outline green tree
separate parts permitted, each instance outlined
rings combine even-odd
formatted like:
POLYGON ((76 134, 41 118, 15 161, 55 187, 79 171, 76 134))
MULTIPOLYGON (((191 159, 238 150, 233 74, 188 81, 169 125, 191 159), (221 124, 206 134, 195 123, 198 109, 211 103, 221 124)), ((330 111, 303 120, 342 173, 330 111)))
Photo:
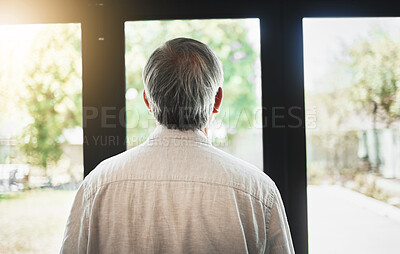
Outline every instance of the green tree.
POLYGON ((381 30, 376 30, 372 38, 360 41, 348 50, 352 59, 350 66, 354 73, 352 94, 353 102, 363 111, 372 116, 372 121, 374 133, 375 151, 376 156, 375 160, 376 164, 373 170, 379 171, 380 162, 379 153, 379 141, 377 131, 379 122, 387 126, 385 127, 390 127, 392 123, 400 119, 400 91, 399 87, 400 77, 400 42, 388 36, 388 34, 381 30))
POLYGON ((258 105, 255 93, 254 74, 254 66, 258 52, 252 46, 249 41, 246 28, 242 20, 199 20, 181 21, 172 21, 131 22, 126 24, 126 69, 127 89, 134 89, 138 97, 127 101, 128 138, 146 137, 149 132, 148 128, 155 125, 153 118, 144 106, 141 94, 143 90, 142 75, 142 70, 147 59, 155 48, 167 40, 178 37, 189 37, 202 41, 212 48, 222 62, 224 69, 224 97, 221 111, 217 116, 230 131, 231 135, 242 129, 248 128, 253 125, 255 109, 258 105))
POLYGON ((25 129, 22 135, 24 142, 21 147, 27 158, 30 164, 41 167, 51 182, 47 169, 50 164, 55 163, 59 160, 62 154, 61 144, 64 142, 63 135, 63 130, 73 127, 81 125, 81 82, 80 31, 79 26, 72 24, 66 25, 54 25, 46 26, 38 35, 31 49, 31 53, 30 58, 31 66, 27 67, 26 80, 26 90, 22 99, 26 106, 31 117, 31 122, 25 129))
POLYGON ((393 121, 400 119, 399 89, 400 75, 400 46, 399 41, 394 40, 384 32, 378 30, 375 34, 374 38, 362 41, 354 45, 349 51, 352 58, 351 67, 354 73, 354 99, 362 107, 370 111, 374 116, 374 121, 381 121, 389 127, 393 121))

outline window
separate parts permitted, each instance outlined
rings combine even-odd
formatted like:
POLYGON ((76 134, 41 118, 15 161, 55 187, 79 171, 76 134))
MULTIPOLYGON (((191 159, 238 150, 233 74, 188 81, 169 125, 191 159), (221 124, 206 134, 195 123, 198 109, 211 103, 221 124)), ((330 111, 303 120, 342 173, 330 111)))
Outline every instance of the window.
POLYGON ((82 95, 81 36, 79 24, 39 24, 35 25, 6 25, 0 27, 0 94, 0 206, 0 249, 5 253, 56 253, 60 249, 64 229, 76 189, 83 177, 82 129, 81 125, 82 111, 82 95))
POLYGON ((400 54, 400 18, 304 18, 303 22, 304 48, 304 64, 307 147, 309 240, 310 253, 395 253, 399 248, 397 237, 400 233, 400 162, 399 158, 400 110, 400 54))

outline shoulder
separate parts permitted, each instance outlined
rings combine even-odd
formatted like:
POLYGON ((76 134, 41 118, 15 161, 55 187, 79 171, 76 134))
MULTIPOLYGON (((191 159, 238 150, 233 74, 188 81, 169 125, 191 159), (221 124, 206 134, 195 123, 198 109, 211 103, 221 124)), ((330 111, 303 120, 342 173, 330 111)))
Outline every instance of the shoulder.
POLYGON ((258 199, 267 206, 272 206, 272 203, 275 198, 276 186, 272 179, 259 168, 243 160, 221 150, 213 146, 210 150, 213 156, 213 162, 218 168, 226 173, 226 180, 228 184, 239 191, 245 192, 257 199, 258 199))
POLYGON ((132 164, 132 160, 134 160, 140 155, 141 145, 130 149, 119 154, 113 156, 104 160, 95 167, 85 178, 82 184, 85 190, 85 192, 91 195, 103 186, 111 182, 117 181, 125 178, 128 171, 124 169, 126 169, 128 165, 132 164))
POLYGON ((263 181, 267 184, 274 184, 271 178, 267 175, 261 169, 250 163, 228 153, 217 148, 212 146, 210 150, 214 158, 220 166, 225 168, 229 168, 232 173, 236 175, 243 176, 247 176, 253 178, 260 179, 258 180, 263 181))

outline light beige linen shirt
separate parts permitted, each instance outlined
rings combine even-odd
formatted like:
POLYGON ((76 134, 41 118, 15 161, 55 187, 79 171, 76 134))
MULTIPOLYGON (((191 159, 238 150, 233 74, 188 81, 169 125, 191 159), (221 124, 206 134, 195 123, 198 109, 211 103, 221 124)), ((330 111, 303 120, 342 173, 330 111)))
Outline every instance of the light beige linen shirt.
POLYGON ((200 131, 186 131, 172 130, 159 125, 145 143, 102 162, 86 177, 77 192, 65 231, 61 253, 206 253, 294 253, 292 242, 283 204, 278 190, 273 181, 258 168, 212 146, 205 135, 200 131))

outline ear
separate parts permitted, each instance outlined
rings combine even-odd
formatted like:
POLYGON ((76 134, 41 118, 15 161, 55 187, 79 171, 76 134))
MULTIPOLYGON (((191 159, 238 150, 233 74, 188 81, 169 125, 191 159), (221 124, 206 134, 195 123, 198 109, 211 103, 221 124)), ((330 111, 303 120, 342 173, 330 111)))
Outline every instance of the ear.
POLYGON ((223 88, 219 87, 217 93, 215 97, 215 101, 214 106, 213 113, 218 113, 219 111, 220 106, 221 106, 223 94, 222 96, 222 89, 223 88))
POLYGON ((146 106, 149 110, 149 112, 152 112, 150 107, 149 104, 148 100, 146 99, 146 95, 144 90, 143 92, 143 96, 144 102, 146 106))

